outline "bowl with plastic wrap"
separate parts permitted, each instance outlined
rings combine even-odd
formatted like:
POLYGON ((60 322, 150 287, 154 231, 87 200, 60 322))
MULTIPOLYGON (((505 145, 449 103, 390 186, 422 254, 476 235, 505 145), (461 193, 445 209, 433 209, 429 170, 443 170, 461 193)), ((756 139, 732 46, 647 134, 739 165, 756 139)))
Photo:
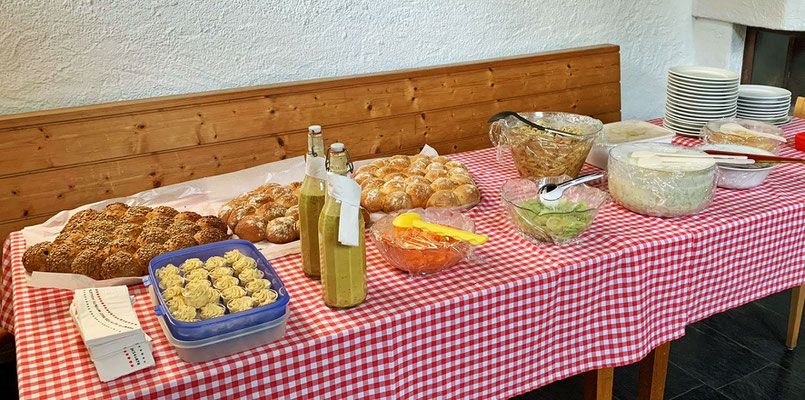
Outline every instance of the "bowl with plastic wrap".
POLYGON ((706 208, 712 200, 716 188, 717 170, 715 162, 708 158, 706 153, 689 147, 658 143, 636 143, 619 145, 611 149, 608 161, 608 188, 613 199, 625 208, 642 215, 664 217, 675 217, 693 214, 706 208), (660 163, 649 163, 647 158, 637 157, 646 153, 661 153, 679 156, 693 156, 686 162, 660 163))
POLYGON ((440 208, 433 208, 421 209, 414 209, 390 213, 374 223, 370 229, 370 236, 383 258, 394 267, 403 271, 416 275, 433 274, 450 268, 471 257, 475 246, 469 242, 439 235, 416 228, 407 228, 395 227, 393 223, 394 219, 403 212, 410 212, 419 214, 424 221, 448 226, 475 233, 475 225, 473 220, 457 211, 440 208))
MULTIPOLYGON (((718 186, 727 189, 749 189, 761 185, 778 164, 772 163, 768 163, 758 162, 746 165, 725 163, 720 162, 717 164, 719 172, 718 181, 718 186)), ((700 150, 713 150, 730 152, 774 156, 772 152, 753 147, 730 144, 708 144, 697 147, 700 150)))
POLYGON ((528 179, 516 179, 507 181, 503 186, 501 191, 502 203, 512 223, 521 237, 533 243, 563 245, 577 242, 582 234, 592 225, 600 210, 611 201, 607 193, 594 187, 582 184, 566 189, 558 202, 548 203, 540 199, 539 188, 546 184, 557 184, 570 180, 570 176, 564 175, 557 177, 547 177, 534 180, 528 179))
POLYGON ((732 144, 752 147, 764 150, 776 154, 777 147, 780 143, 785 142, 782 129, 774 125, 768 123, 746 119, 734 118, 726 118, 707 122, 702 128, 702 136, 705 144, 732 144), (778 139, 771 138, 764 135, 771 135, 777 137, 778 139))
POLYGON ((567 175, 571 177, 577 177, 591 149, 593 142, 601 133, 603 126, 602 122, 589 116, 557 112, 526 112, 518 114, 539 125, 568 133, 564 135, 543 131, 528 125, 512 116, 497 120, 491 124, 489 134, 491 140, 498 150, 498 158, 502 159, 510 154, 521 177, 530 178, 567 175))

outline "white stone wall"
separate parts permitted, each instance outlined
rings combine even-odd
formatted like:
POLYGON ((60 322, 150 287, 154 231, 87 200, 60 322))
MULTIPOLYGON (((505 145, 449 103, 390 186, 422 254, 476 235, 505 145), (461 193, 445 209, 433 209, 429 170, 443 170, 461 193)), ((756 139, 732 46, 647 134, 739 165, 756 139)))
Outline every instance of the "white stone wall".
MULTIPOLYGON (((663 115, 665 72, 669 66, 695 63, 697 56, 690 0, 337 0, 187 1, 81 0, 0 0, 0 114, 5 114, 121 100, 432 65, 512 55, 607 42, 621 45, 623 118, 651 118, 663 115)), ((706 59, 717 64, 725 58, 706 59)))

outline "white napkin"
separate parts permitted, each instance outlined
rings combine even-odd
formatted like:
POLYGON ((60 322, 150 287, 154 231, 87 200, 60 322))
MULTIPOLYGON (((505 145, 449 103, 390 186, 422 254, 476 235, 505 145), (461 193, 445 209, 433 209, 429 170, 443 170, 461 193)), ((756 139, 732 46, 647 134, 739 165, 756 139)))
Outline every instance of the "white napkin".
POLYGON ((328 172, 327 177, 328 184, 327 187, 328 194, 337 200, 341 204, 338 240, 342 245, 355 247, 360 245, 360 237, 363 233, 359 228, 361 188, 355 181, 350 178, 328 172))
POLYGON ((327 180, 327 172, 325 166, 325 159, 322 157, 318 157, 306 156, 306 175, 323 181, 327 180))
POLYGON ((69 311, 89 352, 101 380, 105 382, 141 369, 147 368, 154 365, 150 339, 143 331, 132 305, 127 286, 114 286, 110 287, 83 289, 76 290, 69 311))

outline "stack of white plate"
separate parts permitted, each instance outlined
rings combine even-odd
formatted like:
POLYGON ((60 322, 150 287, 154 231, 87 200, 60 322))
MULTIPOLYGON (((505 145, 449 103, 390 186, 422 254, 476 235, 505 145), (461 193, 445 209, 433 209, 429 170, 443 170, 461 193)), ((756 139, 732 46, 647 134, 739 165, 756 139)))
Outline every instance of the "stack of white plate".
POLYGON ((679 134, 699 137, 701 128, 710 120, 732 117, 736 117, 738 95, 739 77, 737 73, 727 70, 702 66, 677 66, 669 69, 668 76, 666 110, 663 125, 679 134))
POLYGON ((771 86, 757 85, 740 85, 737 103, 737 116, 740 118, 761 121, 776 124, 784 123, 790 121, 789 111, 791 100, 791 92, 785 89, 771 86))

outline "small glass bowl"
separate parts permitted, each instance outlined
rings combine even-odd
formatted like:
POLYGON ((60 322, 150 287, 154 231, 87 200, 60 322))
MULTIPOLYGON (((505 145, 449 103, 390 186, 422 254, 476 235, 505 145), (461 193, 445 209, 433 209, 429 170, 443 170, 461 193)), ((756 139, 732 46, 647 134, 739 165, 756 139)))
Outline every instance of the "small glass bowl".
MULTIPOLYGON (((445 225, 475 233, 474 221, 458 212, 448 209, 433 208, 423 209, 417 209, 395 212, 385 216, 373 224, 370 229, 372 239, 384 259, 394 267, 411 274, 420 275, 436 273, 452 267, 471 256, 475 246, 468 241, 458 240, 452 240, 448 243, 440 240, 432 240, 426 235, 403 236, 399 230, 395 232, 393 221, 401 212, 413 212, 419 214, 424 221, 445 225)), ((411 233, 419 233, 418 229, 411 233)))
POLYGON ((720 127, 727 123, 735 123, 744 127, 750 129, 779 136, 783 136, 783 130, 776 126, 768 123, 752 120, 736 118, 727 118, 709 121, 702 129, 703 140, 705 144, 731 144, 748 146, 757 148, 777 154, 776 149, 780 142, 772 139, 754 136, 742 136, 721 132, 720 127))
POLYGON ((562 176, 542 178, 536 181, 525 179, 518 179, 507 181, 502 188, 502 196, 503 204, 518 233, 527 240, 539 244, 552 244, 561 245, 576 242, 579 238, 593 222, 597 215, 599 210, 610 203, 610 197, 606 192, 583 184, 572 187, 564 191, 561 202, 565 200, 565 204, 554 208, 545 207, 538 210, 527 205, 531 201, 539 202, 539 187, 547 183, 559 184, 572 178, 563 174, 562 176), (584 202, 586 206, 577 205, 571 208, 572 203, 584 202))

